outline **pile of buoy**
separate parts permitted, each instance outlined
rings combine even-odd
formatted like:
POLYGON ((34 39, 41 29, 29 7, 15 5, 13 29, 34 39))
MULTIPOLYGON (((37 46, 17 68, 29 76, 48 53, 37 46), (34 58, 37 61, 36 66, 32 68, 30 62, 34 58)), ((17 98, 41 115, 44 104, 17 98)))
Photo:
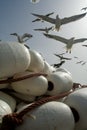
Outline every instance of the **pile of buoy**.
POLYGON ((73 81, 72 76, 70 72, 63 68, 59 68, 57 69, 52 66, 43 58, 41 54, 34 50, 26 48, 27 47, 17 42, 0 42, 0 130, 83 130, 87 129, 86 117, 87 111, 87 88, 81 88, 79 85, 78 89, 73 89, 73 81))

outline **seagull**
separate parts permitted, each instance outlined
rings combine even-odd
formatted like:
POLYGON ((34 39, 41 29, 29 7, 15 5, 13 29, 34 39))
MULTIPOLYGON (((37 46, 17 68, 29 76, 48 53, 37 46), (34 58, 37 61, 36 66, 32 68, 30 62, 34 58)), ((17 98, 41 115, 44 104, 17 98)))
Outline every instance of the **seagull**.
POLYGON ((83 45, 81 46, 87 47, 87 45, 83 45))
POLYGON ((80 10, 85 10, 83 11, 87 10, 87 7, 85 7, 80 10))
MULTIPOLYGON (((38 18, 32 21, 33 22, 40 21, 44 22, 45 21, 41 19, 43 18, 38 18)), ((47 17, 53 14, 55 13, 53 12, 51 13, 49 13, 44 16, 48 16, 47 17)))
POLYGON ((83 38, 77 39, 75 41, 75 37, 69 38, 71 39, 66 39, 66 38, 54 35, 43 33, 46 37, 51 38, 66 44, 65 48, 66 46, 66 52, 67 52, 71 53, 71 49, 73 45, 74 44, 78 43, 83 42, 86 40, 87 40, 87 38, 83 38))
POLYGON ((56 68, 58 68, 65 63, 65 61, 61 61, 60 63, 52 65, 56 68))
POLYGON ((33 29, 36 31, 46 31, 44 32, 49 33, 49 31, 53 29, 53 26, 48 28, 47 27, 38 29, 33 29))
POLYGON ((49 22, 55 25, 55 26, 56 31, 59 31, 61 25, 66 24, 72 22, 73 22, 82 18, 87 14, 85 13, 81 14, 72 16, 70 17, 66 17, 61 19, 58 14, 57 16, 56 14, 56 18, 55 19, 47 16, 45 15, 41 15, 32 13, 32 15, 33 15, 47 22, 49 22))
POLYGON ((72 58, 63 57, 63 55, 53 54, 56 56, 60 58, 60 60, 64 60, 63 59, 67 60, 71 60, 72 58))
POLYGON ((75 63, 78 64, 85 65, 87 62, 82 60, 75 63))
POLYGON ((87 62, 85 61, 80 65, 85 65, 87 62))
POLYGON ((31 34, 26 33, 21 36, 19 36, 17 33, 11 33, 10 35, 13 35, 16 36, 19 43, 23 43, 28 40, 29 38, 34 37, 31 34), (26 40, 25 38, 27 38, 26 40), (24 39, 25 39, 25 40, 24 39))
POLYGON ((82 60, 77 62, 76 63, 76 64, 80 64, 84 61, 82 60))

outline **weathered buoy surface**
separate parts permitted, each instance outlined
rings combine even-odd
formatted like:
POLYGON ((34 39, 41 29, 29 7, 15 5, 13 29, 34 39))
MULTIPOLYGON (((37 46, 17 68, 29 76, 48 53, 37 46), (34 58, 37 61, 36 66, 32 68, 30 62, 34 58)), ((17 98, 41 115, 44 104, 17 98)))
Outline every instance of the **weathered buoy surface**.
POLYGON ((68 96, 65 100, 64 103, 65 103, 70 106, 73 112, 76 124, 75 125, 75 130, 86 130, 87 128, 87 88, 81 88, 83 89, 79 89, 69 95, 68 96))
POLYGON ((16 72, 17 73, 25 71, 28 67, 30 63, 30 55, 28 49, 23 45, 16 42, 0 42, 0 78, 9 77, 13 76, 16 72))
MULTIPOLYGON (((26 80, 16 81, 18 82, 13 82, 11 85, 13 89, 17 92, 24 94, 35 96, 40 96, 45 94, 47 90, 48 86, 48 82, 46 78, 43 76, 33 76, 35 77, 24 79, 26 80)), ((27 71, 22 73, 21 73, 17 75, 16 74, 14 78, 22 77, 30 74, 34 74, 32 73, 27 71)))
POLYGON ((15 129, 18 130, 73 130, 74 128, 74 118, 72 113, 69 107, 66 104, 59 102, 52 101, 54 102, 50 102, 43 104, 45 105, 42 105, 26 114, 23 119, 24 119, 23 124, 22 124, 15 129), (31 117, 33 117, 34 115, 35 119, 31 117), (28 116, 31 115, 30 117, 28 116))

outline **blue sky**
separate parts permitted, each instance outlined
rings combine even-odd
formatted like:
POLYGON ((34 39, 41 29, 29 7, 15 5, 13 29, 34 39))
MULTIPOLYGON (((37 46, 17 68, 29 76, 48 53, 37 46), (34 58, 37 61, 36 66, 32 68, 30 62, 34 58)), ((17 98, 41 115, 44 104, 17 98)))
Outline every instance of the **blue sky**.
MULTIPOLYGON (((29 1, 31 0, 1 0, 0 3, 0 39, 4 41, 16 41, 16 39, 15 37, 10 35, 10 33, 14 33, 15 32, 21 35, 27 32, 33 35, 33 36, 34 37, 27 41, 27 43, 30 47, 30 48, 42 53, 43 56, 49 64, 59 63, 60 62, 58 58, 52 54, 56 53, 60 53, 65 52, 64 46, 66 46, 64 44, 59 42, 52 39, 47 38, 40 32, 34 31, 33 29, 39 28, 43 28, 52 26, 52 24, 46 22, 42 23, 40 22, 32 23, 32 19, 33 21, 36 17, 31 15, 31 13, 42 14, 44 14, 43 15, 51 12, 55 12, 54 13, 51 17, 55 18, 56 15, 59 14, 60 18, 67 17, 85 12, 86 11, 81 11, 81 7, 82 8, 87 6, 87 0, 44 0, 40 0, 40 2, 36 4, 33 4, 29 1)), ((73 46, 71 54, 65 54, 66 57, 69 57, 73 59, 70 61, 66 61, 62 68, 66 68, 67 70, 71 72, 74 82, 78 82, 82 84, 87 84, 87 65, 86 63, 83 67, 81 64, 76 64, 76 62, 82 60, 87 61, 87 48, 83 47, 82 48, 82 44, 87 44, 87 40, 83 43, 77 44, 73 46), (77 56, 78 58, 79 59, 75 59, 74 56, 77 56)), ((77 38, 87 38, 87 14, 86 16, 78 21, 73 22, 62 26, 61 27, 59 32, 51 31, 50 34, 53 34, 65 37, 66 38, 76 37, 77 38)))

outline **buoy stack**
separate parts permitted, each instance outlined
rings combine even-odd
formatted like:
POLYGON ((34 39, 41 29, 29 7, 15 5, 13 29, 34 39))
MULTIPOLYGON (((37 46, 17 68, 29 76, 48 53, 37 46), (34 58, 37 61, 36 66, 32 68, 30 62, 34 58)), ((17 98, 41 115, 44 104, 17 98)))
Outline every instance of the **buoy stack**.
POLYGON ((8 127, 6 126, 10 124, 4 123, 6 119, 6 117, 8 121, 8 117, 12 117, 10 120, 10 122, 12 118, 12 122, 14 117, 22 121, 21 124, 17 122, 17 124, 15 124, 16 122, 14 121, 15 130, 86 130, 87 128, 86 118, 87 110, 87 88, 80 88, 73 91, 73 81, 72 76, 70 72, 63 68, 61 68, 57 69, 52 66, 44 59, 40 53, 34 50, 26 48, 25 46, 17 42, 0 42, 0 130, 6 130, 6 129, 10 130, 9 128, 12 126, 8 127))

